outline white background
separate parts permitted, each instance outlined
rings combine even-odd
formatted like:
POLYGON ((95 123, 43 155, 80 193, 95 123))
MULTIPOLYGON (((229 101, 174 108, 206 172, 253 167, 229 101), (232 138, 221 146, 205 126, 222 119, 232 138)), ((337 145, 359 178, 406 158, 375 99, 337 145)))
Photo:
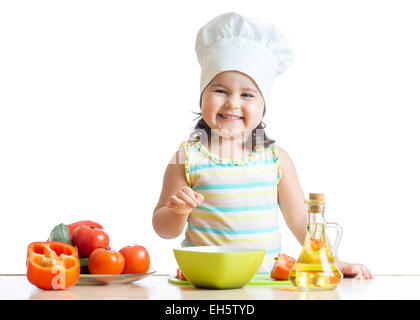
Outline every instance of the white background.
MULTIPOLYGON (((344 229, 339 255, 343 260, 365 264, 376 274, 419 273, 420 257, 418 251, 420 156, 418 145, 419 129, 418 125, 420 57, 418 8, 415 0, 375 1, 278 1, 225 1, 1 1, 0 9, 0 273, 25 273, 26 246, 33 241, 45 241, 54 225, 88 219, 100 222, 110 236, 112 250, 134 243, 143 245, 149 250, 152 267, 163 273, 174 273, 177 266, 171 249, 179 246, 182 236, 172 240, 161 239, 154 233, 151 223, 152 214, 160 194, 164 170, 172 155, 195 123, 193 111, 198 111, 200 69, 195 56, 194 41, 199 28, 218 14, 233 11, 273 22, 288 35, 295 50, 295 63, 287 72, 276 80, 265 119, 268 135, 287 151, 294 161, 304 192, 325 192, 327 204, 326 219, 340 223, 344 229)), ((300 252, 299 244, 281 219, 284 252, 297 258, 300 252)))

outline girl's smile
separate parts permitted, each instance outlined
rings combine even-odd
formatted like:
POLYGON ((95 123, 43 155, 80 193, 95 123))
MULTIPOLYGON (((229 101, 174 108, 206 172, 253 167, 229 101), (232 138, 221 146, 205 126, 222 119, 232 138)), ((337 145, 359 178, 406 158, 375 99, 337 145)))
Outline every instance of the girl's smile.
POLYGON ((218 116, 222 118, 222 120, 227 121, 233 121, 231 122, 240 121, 244 119, 244 117, 243 116, 235 115, 236 114, 227 113, 221 114, 223 113, 219 113, 218 116))

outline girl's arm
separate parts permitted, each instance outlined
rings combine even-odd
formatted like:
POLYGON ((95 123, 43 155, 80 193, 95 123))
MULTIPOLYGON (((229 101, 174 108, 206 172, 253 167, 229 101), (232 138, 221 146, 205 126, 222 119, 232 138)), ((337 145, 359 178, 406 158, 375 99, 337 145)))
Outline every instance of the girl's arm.
POLYGON ((185 175, 185 150, 180 149, 173 157, 167 167, 164 176, 162 189, 160 197, 153 214, 152 223, 155 231, 160 237, 168 239, 175 238, 183 232, 188 217, 193 208, 200 204, 205 199, 202 195, 195 192, 189 187, 185 175))
POLYGON ((278 203, 287 225, 301 245, 303 245, 305 240, 307 223, 305 199, 304 194, 300 185, 295 167, 289 155, 282 149, 278 146, 279 154, 279 159, 282 172, 282 176, 278 184, 278 203))

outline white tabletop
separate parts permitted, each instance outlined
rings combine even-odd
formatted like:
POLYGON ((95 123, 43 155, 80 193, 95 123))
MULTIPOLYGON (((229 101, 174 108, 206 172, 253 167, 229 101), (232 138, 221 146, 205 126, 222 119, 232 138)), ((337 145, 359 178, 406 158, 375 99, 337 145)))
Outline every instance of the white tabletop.
POLYGON ((371 280, 343 279, 334 291, 306 292, 296 291, 289 287, 273 285, 247 285, 241 289, 215 290, 198 289, 190 285, 177 285, 168 282, 167 275, 154 275, 130 284, 117 284, 93 286, 77 285, 62 291, 53 290, 49 291, 41 290, 29 283, 25 275, 0 275, 0 300, 22 300, 33 299, 48 300, 61 299, 80 300, 132 299, 149 300, 179 300, 183 299, 192 300, 303 300, 307 299, 336 300, 342 299, 347 300, 367 300, 371 299, 380 300, 397 299, 420 300, 420 275, 377 275, 371 280))

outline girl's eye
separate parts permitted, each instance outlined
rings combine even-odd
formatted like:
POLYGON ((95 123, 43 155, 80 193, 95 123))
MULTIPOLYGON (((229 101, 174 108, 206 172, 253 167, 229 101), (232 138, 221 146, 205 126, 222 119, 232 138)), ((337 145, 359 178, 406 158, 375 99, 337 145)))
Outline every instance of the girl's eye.
POLYGON ((218 93, 226 94, 226 91, 221 89, 217 89, 217 90, 214 91, 218 93))
POLYGON ((254 96, 248 93, 243 93, 242 96, 245 97, 252 97, 254 96))

